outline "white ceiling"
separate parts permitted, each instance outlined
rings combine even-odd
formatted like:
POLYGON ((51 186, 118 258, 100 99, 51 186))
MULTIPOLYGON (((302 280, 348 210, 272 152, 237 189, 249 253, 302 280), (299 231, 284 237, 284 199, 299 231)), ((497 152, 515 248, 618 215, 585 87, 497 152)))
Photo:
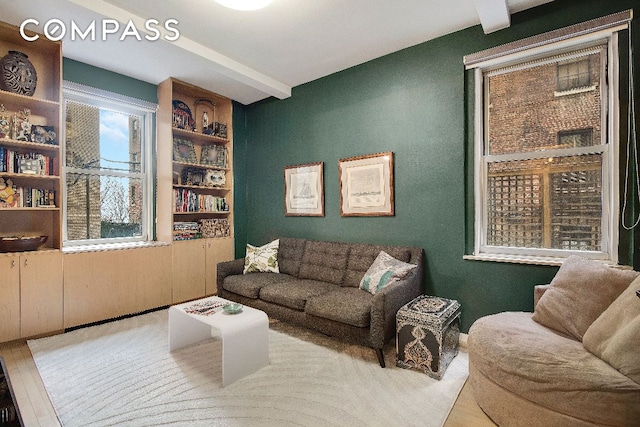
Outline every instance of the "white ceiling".
POLYGON ((478 24, 488 33, 510 26, 510 14, 548 2, 553 0, 274 0, 265 10, 242 12, 228 9, 211 0, 0 0, 0 20, 19 26, 27 18, 37 19, 40 25, 30 24, 26 28, 42 33, 46 22, 54 18, 62 21, 68 31, 63 41, 63 56, 155 84, 171 76, 208 89, 247 104, 272 96, 283 98, 290 96, 291 88, 407 47, 478 24), (145 39, 144 22, 152 17, 162 23, 169 19, 176 19, 180 37, 172 42, 164 40, 150 41, 145 39), (86 30, 92 21, 96 21, 96 40, 70 40, 72 22, 82 31, 86 30), (114 19, 122 23, 118 33, 109 35, 103 42, 101 26, 105 19, 114 19), (140 32, 141 42, 132 35, 120 40, 126 25, 131 20, 140 32))

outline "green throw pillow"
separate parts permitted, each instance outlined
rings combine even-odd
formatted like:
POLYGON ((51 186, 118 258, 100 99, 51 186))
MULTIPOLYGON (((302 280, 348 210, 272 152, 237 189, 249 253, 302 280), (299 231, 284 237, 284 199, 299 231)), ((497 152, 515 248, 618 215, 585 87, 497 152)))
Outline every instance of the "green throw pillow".
POLYGON ((244 269, 243 273, 266 272, 279 273, 278 257, 279 240, 275 240, 260 247, 255 247, 247 243, 244 269))
POLYGON ((416 266, 415 264, 405 263, 394 258, 382 250, 378 256, 369 268, 360 282, 359 288, 367 291, 374 295, 384 288, 400 280, 408 275, 416 266))

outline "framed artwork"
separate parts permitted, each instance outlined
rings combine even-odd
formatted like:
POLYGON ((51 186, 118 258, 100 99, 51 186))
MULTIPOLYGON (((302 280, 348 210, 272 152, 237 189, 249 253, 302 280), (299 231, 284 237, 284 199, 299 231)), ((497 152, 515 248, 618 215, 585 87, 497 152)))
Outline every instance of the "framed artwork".
POLYGON ((380 153, 342 159, 339 160, 340 196, 341 216, 394 216, 393 171, 393 152, 380 153))
POLYGON ((173 160, 178 162, 189 163, 197 163, 196 158, 195 150, 192 141, 187 139, 174 137, 173 142, 173 160))
POLYGON ((285 167, 284 173, 285 187, 285 216, 324 216, 324 193, 323 170, 323 162, 285 167))

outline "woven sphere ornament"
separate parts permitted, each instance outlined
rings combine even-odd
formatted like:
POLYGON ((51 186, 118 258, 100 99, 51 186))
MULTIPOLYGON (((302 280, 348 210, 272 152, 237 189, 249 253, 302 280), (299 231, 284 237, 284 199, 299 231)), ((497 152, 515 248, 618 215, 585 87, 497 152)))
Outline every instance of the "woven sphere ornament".
POLYGON ((35 93, 37 82, 37 75, 36 70, 32 63, 28 60, 28 56, 22 52, 16 51, 11 51, 0 60, 0 68, 1 74, 0 85, 0 89, 17 94, 31 96, 35 93))

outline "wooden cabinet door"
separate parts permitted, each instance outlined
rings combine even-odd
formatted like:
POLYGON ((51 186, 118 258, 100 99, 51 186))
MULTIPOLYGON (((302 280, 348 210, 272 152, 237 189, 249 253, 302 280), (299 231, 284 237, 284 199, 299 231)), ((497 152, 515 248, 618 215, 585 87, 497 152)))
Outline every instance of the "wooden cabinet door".
POLYGON ((24 253, 20 255, 20 279, 21 331, 22 338, 51 332, 63 330, 63 285, 62 254, 58 251, 39 251, 30 253, 24 253))
POLYGON ((172 262, 173 266, 172 279, 172 303, 175 304, 194 299, 205 297, 205 253, 206 239, 192 240, 178 241, 173 243, 173 253, 172 262))
POLYGON ((0 342, 4 342, 14 340, 20 338, 20 292, 19 255, 0 255, 0 342))
POLYGON ((234 259, 234 245, 233 238, 228 237, 226 238, 211 238, 207 239, 206 252, 206 274, 205 278, 206 290, 206 296, 217 294, 217 263, 234 259))

